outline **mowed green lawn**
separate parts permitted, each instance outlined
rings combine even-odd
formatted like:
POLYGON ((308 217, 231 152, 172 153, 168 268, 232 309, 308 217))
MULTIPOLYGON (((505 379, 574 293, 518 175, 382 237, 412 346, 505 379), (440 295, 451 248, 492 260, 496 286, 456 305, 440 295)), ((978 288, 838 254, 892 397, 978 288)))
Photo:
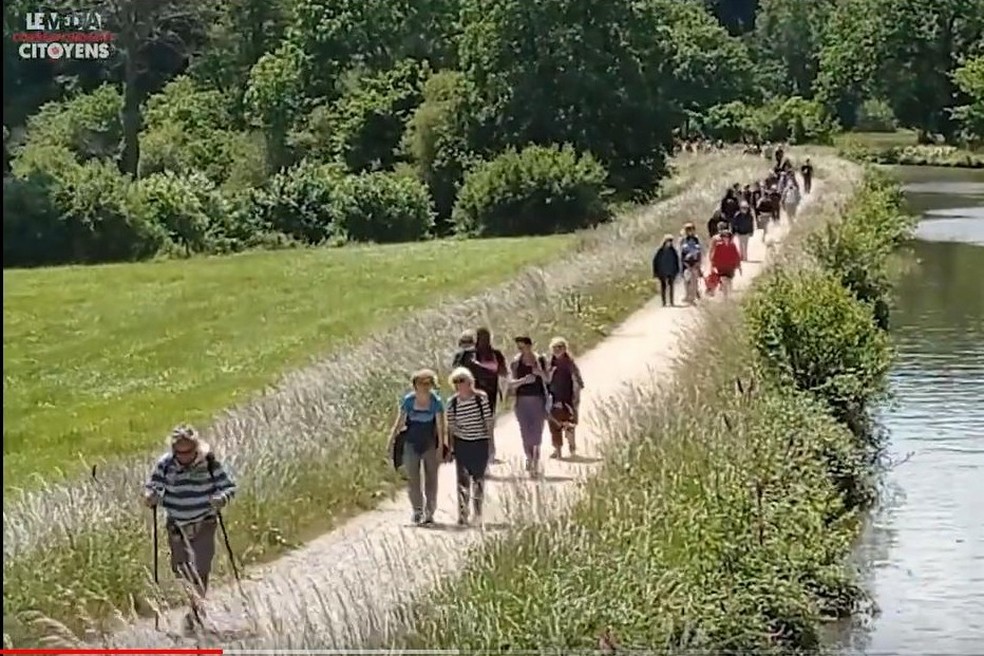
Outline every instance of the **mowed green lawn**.
POLYGON ((4 488, 32 486, 37 473, 48 480, 64 473, 82 472, 95 459, 146 451, 163 445, 164 434, 174 424, 185 420, 202 425, 222 409, 277 381, 279 373, 306 364, 312 356, 328 352, 339 342, 386 326, 411 310, 434 305, 443 297, 467 295, 513 276, 524 266, 542 263, 565 251, 577 237, 558 237, 436 242, 351 248, 250 253, 228 257, 103 266, 4 271, 4 463, 4 488))
POLYGON ((835 145, 844 146, 853 143, 859 144, 872 149, 884 149, 917 145, 917 134, 914 130, 902 129, 892 132, 844 132, 834 137, 835 145))

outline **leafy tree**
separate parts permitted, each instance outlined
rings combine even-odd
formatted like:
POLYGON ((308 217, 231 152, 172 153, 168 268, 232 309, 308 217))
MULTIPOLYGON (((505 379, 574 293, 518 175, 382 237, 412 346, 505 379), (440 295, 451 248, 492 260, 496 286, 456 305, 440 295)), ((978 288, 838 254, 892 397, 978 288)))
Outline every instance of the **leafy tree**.
POLYGON ((772 91, 784 95, 797 95, 808 98, 812 96, 813 86, 819 67, 819 51, 824 35, 824 30, 834 6, 834 0, 816 0, 809 2, 794 0, 762 0, 755 21, 754 41, 759 51, 759 58, 770 73, 765 77, 773 86, 772 91))
POLYGON ((423 89, 423 101, 410 118, 402 140, 402 149, 413 163, 419 178, 428 186, 435 205, 438 232, 445 235, 450 229, 449 222, 459 187, 469 165, 476 157, 470 146, 470 135, 475 126, 469 112, 468 99, 475 94, 468 81, 460 72, 444 71, 432 75, 426 82, 423 89))
POLYGON ((122 61, 123 106, 121 112, 123 139, 119 162, 120 171, 134 179, 139 175, 140 135, 142 127, 141 105, 148 91, 147 77, 162 60, 170 60, 171 75, 187 63, 187 59, 192 53, 194 42, 186 37, 210 22, 207 14, 201 6, 188 0, 104 0, 101 4, 84 8, 98 11, 105 17, 108 29, 116 34, 115 46, 122 61))
POLYGON ((967 104, 959 105, 953 109, 953 117, 961 127, 963 139, 975 145, 984 141, 984 54, 968 60, 954 72, 953 79, 962 94, 968 98, 967 104))
POLYGON ((906 0, 845 0, 834 9, 821 54, 821 67, 818 83, 818 95, 837 111, 838 117, 847 125, 852 124, 857 108, 865 98, 884 97, 902 124, 919 129, 923 137, 934 132, 952 137, 956 128, 948 110, 956 91, 952 73, 964 57, 980 53, 984 43, 984 0, 926 0, 917 3, 906 0))
POLYGON ((218 5, 218 15, 208 31, 209 47, 190 66, 192 77, 223 93, 237 120, 241 118, 244 110, 243 98, 251 69, 264 54, 275 49, 284 35, 288 19, 287 4, 282 0, 229 0, 218 5))
POLYGON ((664 169, 664 154, 671 139, 671 125, 660 116, 664 69, 670 59, 669 46, 652 28, 647 7, 624 0, 592 5, 556 0, 532 2, 517 0, 462 0, 462 37, 459 50, 462 71, 475 90, 473 105, 481 128, 476 146, 481 153, 492 154, 510 146, 522 147, 528 144, 571 143, 578 151, 594 153, 608 169, 612 186, 622 192, 646 192, 664 169))
POLYGON ((674 124, 683 123, 687 117, 698 116, 711 107, 736 101, 755 103, 761 100, 760 90, 756 87, 757 77, 755 66, 748 48, 741 40, 731 37, 714 18, 697 4, 681 3, 671 0, 648 0, 649 24, 667 43, 672 54, 670 76, 671 82, 664 92, 674 107, 674 115, 667 118, 674 124))
POLYGON ((310 114, 305 131, 293 138, 307 153, 342 162, 352 172, 392 169, 400 159, 399 147, 406 124, 415 108, 422 102, 422 88, 429 74, 429 65, 412 60, 403 60, 392 68, 376 73, 353 70, 351 87, 334 103, 318 107, 310 114))
POLYGON ((287 135, 305 106, 302 75, 304 55, 294 44, 287 42, 274 51, 263 55, 251 71, 245 97, 245 102, 255 126, 263 129, 266 140, 268 167, 271 172, 279 170, 288 163, 287 135))

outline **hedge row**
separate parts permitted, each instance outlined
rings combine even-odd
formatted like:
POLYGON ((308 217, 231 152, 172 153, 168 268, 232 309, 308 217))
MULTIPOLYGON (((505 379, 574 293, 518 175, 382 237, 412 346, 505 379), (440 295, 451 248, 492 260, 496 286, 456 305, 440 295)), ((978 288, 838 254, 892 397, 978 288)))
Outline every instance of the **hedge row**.
POLYGON ((570 515, 545 524, 523 525, 477 549, 461 577, 445 585, 406 617, 402 634, 383 638, 389 646, 489 650, 598 648, 599 636, 607 631, 621 647, 735 653, 818 649, 823 621, 852 613, 864 595, 846 566, 860 511, 873 499, 873 453, 879 441, 858 418, 882 396, 892 355, 890 340, 876 318, 876 308, 889 305, 888 260, 894 248, 911 232, 912 222, 902 213, 897 185, 868 172, 848 212, 804 244, 808 256, 765 276, 742 301, 739 314, 718 306, 702 338, 690 348, 692 361, 714 361, 716 366, 683 368, 671 391, 633 402, 615 450, 570 515))

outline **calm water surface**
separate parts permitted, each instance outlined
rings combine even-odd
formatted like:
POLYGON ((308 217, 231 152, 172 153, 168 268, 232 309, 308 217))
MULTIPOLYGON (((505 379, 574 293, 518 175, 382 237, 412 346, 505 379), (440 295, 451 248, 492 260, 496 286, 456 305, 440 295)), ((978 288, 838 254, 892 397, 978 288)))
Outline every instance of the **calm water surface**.
POLYGON ((860 552, 867 585, 881 611, 863 630, 856 631, 847 646, 850 651, 872 654, 984 654, 984 288, 984 171, 902 167, 898 172, 906 183, 908 202, 923 216, 914 252, 920 263, 902 281, 892 322, 899 355, 891 377, 894 398, 881 417, 890 434, 893 454, 902 461, 887 476, 887 499, 866 530, 860 552))

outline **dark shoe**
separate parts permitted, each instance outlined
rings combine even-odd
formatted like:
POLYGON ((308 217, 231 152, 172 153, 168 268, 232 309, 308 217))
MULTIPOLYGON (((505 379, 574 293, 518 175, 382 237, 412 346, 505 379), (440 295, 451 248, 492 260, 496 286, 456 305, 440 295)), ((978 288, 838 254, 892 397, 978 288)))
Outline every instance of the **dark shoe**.
POLYGON ((434 526, 435 522, 433 515, 429 514, 425 516, 421 522, 421 526, 434 526))
POLYGON ((411 520, 414 525, 418 525, 422 523, 423 519, 423 513, 415 511, 412 515, 412 519, 411 520))
POLYGON ((459 515, 457 522, 458 526, 463 527, 468 526, 469 522, 469 518, 467 514, 468 513, 464 513, 459 515))

